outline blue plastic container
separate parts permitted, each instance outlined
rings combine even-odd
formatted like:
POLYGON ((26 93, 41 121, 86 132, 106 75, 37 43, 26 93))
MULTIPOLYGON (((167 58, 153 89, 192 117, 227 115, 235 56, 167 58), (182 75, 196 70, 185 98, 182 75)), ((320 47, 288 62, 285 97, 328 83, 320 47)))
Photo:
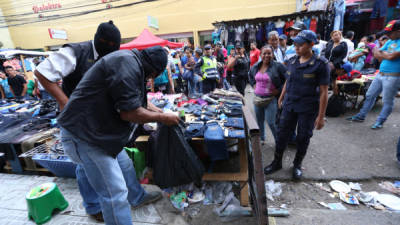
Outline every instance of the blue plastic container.
POLYGON ((43 153, 38 153, 33 156, 32 159, 40 165, 48 170, 58 177, 63 177, 76 178, 75 172, 76 166, 76 164, 71 161, 68 157, 69 156, 57 156, 49 154, 43 153))

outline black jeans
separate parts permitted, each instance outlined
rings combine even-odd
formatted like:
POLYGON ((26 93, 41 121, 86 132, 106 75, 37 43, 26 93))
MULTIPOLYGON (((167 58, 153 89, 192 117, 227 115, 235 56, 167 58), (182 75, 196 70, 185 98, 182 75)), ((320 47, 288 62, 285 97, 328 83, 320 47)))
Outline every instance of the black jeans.
POLYGON ((247 82, 247 77, 243 76, 236 76, 233 78, 234 84, 235 86, 239 93, 241 93, 244 97, 245 93, 245 90, 247 82))
POLYGON ((217 85, 217 80, 214 80, 206 79, 202 81, 202 90, 203 94, 206 94, 212 92, 216 89, 217 85))

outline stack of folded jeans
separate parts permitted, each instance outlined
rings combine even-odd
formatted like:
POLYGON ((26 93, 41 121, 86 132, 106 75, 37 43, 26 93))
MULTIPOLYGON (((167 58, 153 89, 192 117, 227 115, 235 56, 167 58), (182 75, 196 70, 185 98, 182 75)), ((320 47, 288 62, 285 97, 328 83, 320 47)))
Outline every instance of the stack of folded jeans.
POLYGON ((238 118, 233 117, 227 119, 224 125, 224 126, 228 128, 228 137, 233 138, 245 138, 244 127, 244 123, 243 118, 238 118))
POLYGON ((185 136, 190 137, 203 137, 205 128, 204 122, 198 121, 194 122, 190 122, 186 128, 185 131, 185 136))

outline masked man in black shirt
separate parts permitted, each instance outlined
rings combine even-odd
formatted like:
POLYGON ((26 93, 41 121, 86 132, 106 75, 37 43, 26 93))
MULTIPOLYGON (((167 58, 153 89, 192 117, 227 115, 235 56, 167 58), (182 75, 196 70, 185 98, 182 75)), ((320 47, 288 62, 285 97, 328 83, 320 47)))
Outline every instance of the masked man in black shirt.
POLYGON ((161 47, 157 46, 142 51, 132 50, 134 51, 125 50, 113 52, 100 59, 84 76, 72 94, 67 104, 61 113, 58 120, 61 127, 61 139, 66 154, 75 162, 83 166, 87 178, 99 197, 103 215, 106 224, 132 224, 131 211, 131 206, 135 208, 155 201, 161 198, 161 192, 146 193, 135 177, 135 171, 133 165, 126 152, 122 150, 133 135, 134 125, 150 122, 159 122, 169 125, 179 124, 179 117, 174 114, 156 112, 146 109, 147 98, 146 100, 145 84, 147 79, 154 78, 162 72, 167 65, 167 54, 161 47))

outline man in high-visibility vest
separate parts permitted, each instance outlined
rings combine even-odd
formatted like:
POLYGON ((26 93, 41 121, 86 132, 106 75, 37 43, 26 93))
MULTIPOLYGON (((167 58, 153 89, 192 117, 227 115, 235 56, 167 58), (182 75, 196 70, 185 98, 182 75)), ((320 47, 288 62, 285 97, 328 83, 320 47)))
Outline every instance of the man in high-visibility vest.
POLYGON ((217 86, 219 79, 219 74, 217 68, 217 62, 216 58, 212 56, 211 47, 210 43, 204 46, 204 54, 198 61, 195 66, 194 72, 202 77, 202 90, 203 94, 206 94, 213 91, 217 86))

